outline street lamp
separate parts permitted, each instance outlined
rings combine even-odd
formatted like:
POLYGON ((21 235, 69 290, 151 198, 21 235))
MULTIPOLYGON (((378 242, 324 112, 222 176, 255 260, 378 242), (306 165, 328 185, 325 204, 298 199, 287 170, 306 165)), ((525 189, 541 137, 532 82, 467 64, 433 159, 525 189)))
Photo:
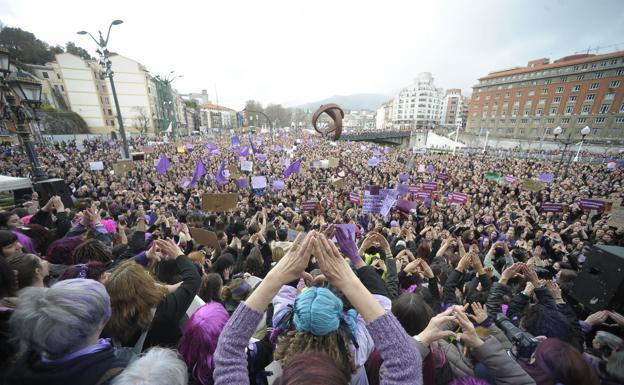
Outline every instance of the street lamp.
POLYGON ((41 92, 42 86, 40 82, 30 78, 18 76, 13 76, 9 78, 10 70, 10 57, 8 51, 0 49, 0 72, 2 75, 0 78, 0 102, 3 111, 0 115, 0 119, 13 121, 18 137, 31 164, 33 181, 37 182, 47 179, 41 168, 33 142, 31 134, 30 122, 36 119, 36 109, 41 103, 41 92))
MULTIPOLYGON (((575 141, 571 139, 572 135, 572 130, 570 130, 566 140, 559 139, 559 135, 562 135, 563 129, 558 126, 553 131, 555 137, 555 141, 561 142, 564 146, 562 153, 561 159, 556 171, 556 176, 558 179, 560 169, 564 159, 565 154, 569 145, 573 144, 575 141)), ((585 138, 592 130, 586 125, 580 132, 582 136, 581 142, 579 148, 575 161, 577 161, 580 153, 581 148, 585 138)), ((572 154, 570 153, 567 161, 563 179, 567 177, 568 172, 570 163, 572 158, 572 154)))
POLYGON ((99 40, 94 37, 93 35, 86 31, 80 31, 76 34, 83 35, 89 35, 99 48, 97 51, 100 56, 100 64, 103 68, 103 73, 107 75, 109 78, 110 83, 116 110, 119 127, 119 131, 122 138, 122 146, 124 158, 129 160, 129 150, 124 126, 114 82, 113 77, 112 64, 109 58, 110 53, 107 48, 111 29, 113 25, 119 25, 123 23, 123 21, 118 19, 111 22, 105 39, 104 39, 101 31, 98 31, 99 35, 99 40))

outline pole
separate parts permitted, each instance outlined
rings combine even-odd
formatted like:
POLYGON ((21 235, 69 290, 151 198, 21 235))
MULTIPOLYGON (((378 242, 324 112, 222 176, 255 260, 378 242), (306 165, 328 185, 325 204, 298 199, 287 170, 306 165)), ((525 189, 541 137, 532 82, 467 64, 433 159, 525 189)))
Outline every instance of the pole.
POLYGON ((564 146, 564 148, 561 155, 561 158, 556 171, 556 175, 557 177, 559 176, 559 172, 564 159, 565 153, 567 151, 568 143, 565 143, 564 146))
POLYGON ((43 171, 40 166, 38 159, 33 143, 29 129, 27 127, 25 122, 18 122, 17 127, 17 133, 21 141, 27 156, 31 164, 32 170, 33 181, 37 182, 46 179, 45 175, 43 171))
POLYGON ((456 151, 458 138, 459 131, 459 127, 457 127, 456 130, 455 140, 453 150, 453 154, 454 156, 456 151))
POLYGON ((579 161, 579 157, 583 144, 584 140, 581 140, 580 145, 579 143, 579 148, 576 155, 574 159, 575 162, 578 162, 579 161))
POLYGON ((489 130, 486 131, 486 136, 483 149, 483 153, 485 153, 487 146, 489 135, 489 130))
POLYGON ((540 151, 542 150, 543 146, 543 144, 545 137, 547 129, 548 128, 545 128, 542 136, 540 142, 540 151))
POLYGON ((119 125, 119 129, 122 139, 122 146, 125 159, 129 159, 129 149, 128 145, 124 126, 117 95, 114 83, 112 71, 109 71, 109 78, 114 101, 116 109, 118 123, 119 125))

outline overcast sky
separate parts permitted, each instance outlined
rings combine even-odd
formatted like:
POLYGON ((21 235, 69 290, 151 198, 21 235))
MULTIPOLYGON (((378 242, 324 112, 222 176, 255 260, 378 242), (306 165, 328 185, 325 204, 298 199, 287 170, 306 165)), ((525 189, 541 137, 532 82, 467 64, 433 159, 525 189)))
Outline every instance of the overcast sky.
POLYGON ((172 70, 185 76, 173 83, 182 93, 207 89, 214 102, 215 83, 220 103, 239 109, 248 98, 270 103, 292 104, 314 101, 337 94, 368 93, 391 93, 412 82, 418 72, 432 71, 437 87, 460 88, 468 95, 476 79, 492 71, 526 64, 528 60, 544 57, 554 59, 593 47, 620 43, 619 47, 607 47, 600 52, 624 50, 624 0, 526 0, 362 1, 322 0, 310 1, 238 0, 214 1, 63 0, 47 1, 19 0, 0 0, 0 19, 4 25, 18 27, 33 32, 39 38, 51 44, 63 44, 72 40, 95 55, 94 43, 87 37, 76 35, 76 31, 84 29, 94 33, 99 29, 106 29, 112 19, 122 19, 125 23, 112 29, 109 49, 141 62, 154 74, 165 74, 172 70))

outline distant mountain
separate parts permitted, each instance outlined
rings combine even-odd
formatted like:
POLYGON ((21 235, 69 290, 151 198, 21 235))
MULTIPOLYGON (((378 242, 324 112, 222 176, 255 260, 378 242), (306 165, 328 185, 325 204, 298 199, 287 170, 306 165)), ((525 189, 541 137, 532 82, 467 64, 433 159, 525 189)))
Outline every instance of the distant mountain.
POLYGON ((351 95, 335 95, 329 98, 296 106, 295 107, 313 111, 323 104, 333 103, 337 104, 342 108, 346 110, 374 110, 380 107, 385 102, 391 99, 392 96, 381 94, 353 94, 351 95))

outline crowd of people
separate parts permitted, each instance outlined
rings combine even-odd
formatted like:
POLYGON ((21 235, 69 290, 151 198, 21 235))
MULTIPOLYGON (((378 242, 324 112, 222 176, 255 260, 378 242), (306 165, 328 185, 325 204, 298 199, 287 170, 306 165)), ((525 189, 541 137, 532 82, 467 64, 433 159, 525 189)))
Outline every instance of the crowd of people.
MULTIPOLYGON (((17 200, 14 210, 0 212, 0 381, 9 384, 83 385, 168 384, 344 384, 565 385, 624 384, 624 317, 621 309, 609 308, 592 312, 571 294, 583 265, 598 245, 624 246, 623 228, 611 222, 609 207, 619 206, 624 195, 623 168, 573 162, 565 178, 555 172, 557 163, 535 159, 457 154, 415 154, 410 149, 358 142, 332 141, 304 132, 291 133, 185 138, 138 137, 129 140, 133 151, 143 153, 126 169, 119 168, 120 142, 97 139, 37 148, 46 177, 64 179, 71 195, 42 197, 34 193, 17 200), (236 194, 236 205, 217 211, 202 211, 218 193, 236 194), (579 198, 606 202, 594 210, 581 205, 579 198), (555 177, 526 187, 522 182, 551 174, 555 177), (560 210, 545 210, 546 204, 562 204, 560 210), (464 200, 451 200, 451 194, 461 194, 464 200)), ((27 176, 32 171, 26 157, 16 148, 7 147, 0 158, 0 175, 27 176)))

